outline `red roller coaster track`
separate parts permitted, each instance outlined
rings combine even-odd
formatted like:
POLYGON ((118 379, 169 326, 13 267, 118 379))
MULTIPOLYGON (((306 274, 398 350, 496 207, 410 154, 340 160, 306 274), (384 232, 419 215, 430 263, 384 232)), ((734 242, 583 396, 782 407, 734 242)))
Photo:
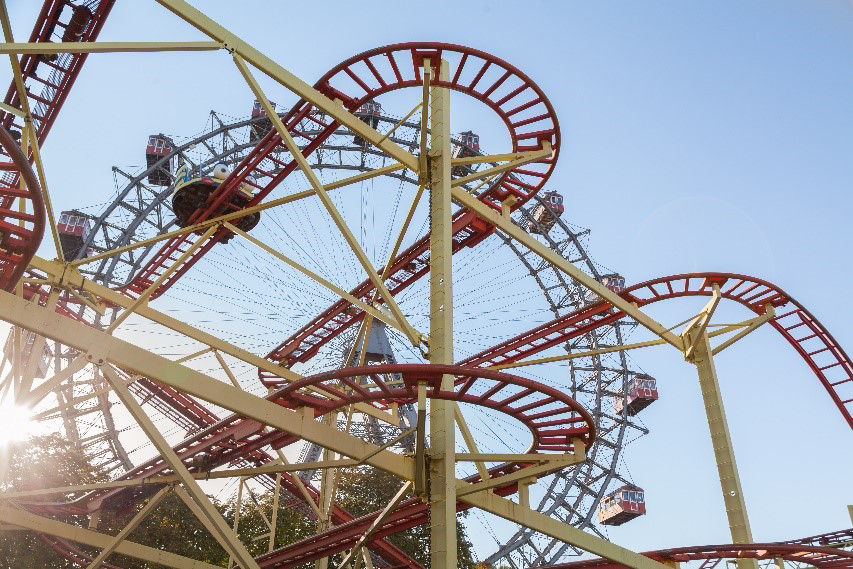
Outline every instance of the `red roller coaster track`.
MULTIPOLYGON (((342 100, 347 108, 354 111, 361 103, 393 90, 420 85, 419 64, 426 56, 435 61, 448 54, 458 56, 458 62, 444 86, 473 96, 497 112, 509 129, 514 151, 538 149, 542 140, 550 140, 555 155, 533 166, 508 172, 482 199, 493 207, 509 194, 519 198, 515 208, 531 197, 548 180, 559 151, 559 129, 554 111, 542 92, 520 71, 496 58, 469 48, 433 43, 392 45, 360 54, 333 69, 315 85, 323 93, 342 100), (498 69, 498 79, 480 82, 489 69, 498 69), (461 80, 466 67, 474 70, 472 80, 461 80), (545 111, 528 117, 524 113, 541 106, 545 111), (515 82, 513 89, 499 97, 496 93, 515 82), (344 95, 355 84, 355 96, 344 95)), ((633 286, 622 294, 642 306, 670 298, 711 295, 711 283, 721 284, 723 296, 762 314, 765 304, 793 307, 770 321, 814 371, 851 427, 853 371, 849 358, 824 327, 805 308, 770 283, 739 275, 711 273, 666 277, 633 286)), ((179 445, 180 456, 187 461, 204 454, 206 468, 237 461, 266 462, 271 458, 259 449, 269 445, 279 449, 296 439, 288 433, 264 432, 260 424, 234 415, 221 422, 191 399, 184 401, 180 393, 162 393, 175 410, 205 429, 179 445)), ((625 316, 602 301, 544 325, 466 360, 463 364, 477 367, 517 361, 625 316)), ((86 58, 86 54, 71 54, 67 65, 59 66, 30 54, 20 58, 25 80, 49 86, 48 96, 29 94, 32 108, 39 107, 37 137, 43 142, 86 58), (54 83, 35 73, 40 64, 55 68, 54 83)), ((282 142, 274 131, 263 138, 213 197, 208 209, 192 219, 199 222, 219 210, 228 197, 249 176, 265 181, 252 204, 259 202, 296 168, 295 162, 282 162, 273 155, 282 142), (273 175, 262 170, 263 160, 270 160, 279 171, 273 175)), ((334 514, 338 527, 260 558, 262 567, 286 567, 351 547, 377 514, 354 519, 341 510, 334 514)), ((290 364, 310 358, 323 343, 364 316, 345 314, 346 301, 336 304, 269 355, 272 359, 290 364)), ((696 559, 748 556, 759 558, 814 553, 809 564, 837 567, 849 554, 831 562, 826 548, 809 545, 764 544, 749 546, 709 546, 648 553, 696 559)), ((381 538, 427 521, 426 506, 418 500, 403 502, 373 536, 373 543, 390 562, 410 566, 412 562, 381 538)), ((313 151, 340 126, 302 100, 283 118, 286 125, 306 141, 305 153, 313 151), (310 136, 297 128, 304 120, 314 123, 319 134, 310 136)), ((410 246, 394 263, 389 288, 396 293, 428 271, 427 239, 410 246)), ((18 256, 0 258, 4 288, 18 279, 39 243, 45 223, 34 216, 29 233, 11 232, 27 244, 17 246, 18 256)), ((193 238, 189 236, 168 242, 126 289, 131 294, 143 291, 184 252, 193 238)), ((493 231, 469 212, 460 212, 454 220, 454 251, 475 245, 493 231)), ((48 41, 57 24, 61 27, 62 0, 47 0, 29 41, 48 41)), ((0 189, 0 210, 3 226, 18 227, 5 219, 21 219, 10 207, 15 199, 30 199, 36 206, 38 185, 28 182, 31 192, 24 196, 8 181, 0 189)), ((221 231, 163 283, 154 296, 162 294, 225 234, 221 231)), ((81 41, 95 40, 114 2, 105 0, 99 4, 81 41)), ((168 471, 162 461, 154 460, 126 475, 131 479, 168 471)), ((41 505, 33 508, 56 512, 87 511, 91 504, 41 505)), ((98 501, 132 499, 132 491, 115 491, 90 497, 98 501)), ((65 555, 80 558, 79 549, 49 538, 65 555)), ((364 284, 356 288, 353 295, 366 300, 373 294, 372 285, 364 284)), ((13 86, 4 101, 16 107, 20 104, 13 86)), ((519 465, 506 465, 491 470, 494 476, 510 472, 519 465)), ((29 175, 14 160, 2 169, 29 175)), ((495 490, 504 496, 515 491, 514 483, 495 490)), ((13 115, 2 117, 4 127, 13 126, 13 115)), ((458 384, 464 385, 473 376, 462 374, 458 384)), ((285 488, 294 484, 289 474, 284 480, 285 488)), ((314 412, 326 413, 326 406, 319 405, 314 412)))
MULTIPOLYGON (((777 308, 788 307, 769 322, 792 346, 805 361, 827 391, 849 426, 853 429, 853 362, 824 326, 805 308, 780 288, 763 280, 743 275, 722 273, 693 273, 658 278, 629 287, 620 295, 641 307, 672 298, 696 296, 710 296, 713 292, 712 284, 720 285, 723 298, 740 303, 757 314, 763 314, 765 306, 769 304, 777 308)), ((490 366, 521 361, 551 347, 563 344, 573 338, 625 317, 624 313, 615 309, 607 302, 599 302, 537 327, 458 363, 468 366, 490 366)))
MULTIPOLYGON (((654 279, 628 288, 622 295, 642 306, 667 299, 690 296, 711 296, 713 283, 720 285, 723 298, 738 302, 760 315, 768 303, 780 307, 790 304, 794 309, 782 312, 771 322, 805 359, 824 385, 834 389, 829 393, 849 423, 849 400, 842 397, 834 388, 849 384, 850 361, 828 332, 807 310, 777 287, 761 280, 741 275, 717 273, 697 273, 654 279), (831 379, 825 375, 826 369, 846 369, 848 380, 831 379), (830 354, 839 365, 813 359, 819 354, 830 354), (806 347, 803 343, 817 340, 829 349, 806 347), (794 331, 803 328, 809 333, 794 335, 794 331)), ((600 302, 540 326, 459 363, 468 367, 486 367, 531 357, 548 348, 564 342, 626 316, 606 303, 600 302)), ((245 457, 268 443, 277 448, 295 441, 294 437, 286 433, 261 433, 259 424, 234 416, 182 443, 176 450, 189 463, 192 456, 207 453, 213 466, 245 457), (225 439, 229 445, 219 445, 225 439)), ((264 556, 260 560, 263 567, 287 567, 351 547, 377 516, 377 511, 264 556)), ((402 503, 374 536, 378 538, 428 522, 427 509, 418 499, 402 503)), ((126 475, 129 479, 143 477, 167 470, 163 461, 153 461, 126 475)), ((516 485, 510 484, 500 489, 503 496, 515 492, 516 485)), ((457 386, 469 380, 469 375, 460 372, 457 386)), ((469 507, 461 501, 457 506, 460 511, 469 507)), ((323 414, 325 407, 320 406, 314 414, 323 414)), ((351 372, 332 371, 332 375, 351 372)), ((515 469, 518 465, 501 466, 515 469)), ((316 377, 303 381, 317 381, 316 377)), ((117 495, 124 491, 113 491, 117 495)))
POLYGON ((532 435, 531 447, 526 452, 554 452, 565 453, 573 451, 572 438, 580 438, 588 447, 596 435, 593 418, 574 400, 555 388, 527 379, 492 370, 470 367, 423 364, 386 364, 341 369, 310 376, 290 384, 277 392, 278 397, 301 407, 312 407, 318 415, 323 415, 354 403, 384 401, 411 403, 417 401, 417 382, 427 383, 427 397, 467 403, 507 414, 527 427, 532 435), (465 378, 458 390, 444 391, 438 388, 443 374, 449 374, 465 378), (403 385, 387 385, 381 375, 400 374, 403 385), (368 390, 369 386, 357 381, 361 377, 368 377, 378 389, 368 390), (308 387, 322 389, 322 397, 313 389, 309 392, 302 391, 308 387), (342 391, 339 384, 344 384, 350 391, 342 391))
MULTIPOLYGON (((434 63, 444 57, 458 60, 448 81, 434 80, 433 84, 467 94, 482 102, 497 113, 509 130, 513 152, 541 149, 544 140, 552 143, 552 156, 505 173, 480 199, 499 209, 501 200, 510 195, 518 198, 513 208, 519 207, 543 187, 550 176, 559 154, 560 138, 558 122, 552 106, 540 88, 515 67, 494 56, 466 47, 442 43, 420 42, 386 46, 359 54, 330 70, 315 85, 316 89, 331 98, 340 99, 348 110, 354 111, 363 103, 388 92, 422 85, 420 69, 426 57, 434 63), (498 74, 497 79, 481 80, 487 71, 498 74), (466 69, 475 70, 473 79, 468 80, 466 69)), ((224 205, 236 189, 250 177, 256 180, 267 180, 264 184, 254 184, 258 191, 249 206, 257 204, 298 167, 294 160, 284 161, 273 155, 282 149, 281 137, 272 129, 236 168, 211 197, 208 208, 193 215, 190 222, 198 222, 210 217, 224 205), (268 159, 279 172, 272 174, 261 164, 268 159)), ((339 128, 339 123, 321 112, 308 102, 301 100, 284 116, 283 121, 288 130, 304 139, 302 152, 308 156, 339 128), (298 126, 304 121, 312 123, 312 134, 298 126)), ((152 285, 194 241, 193 234, 168 240, 126 288, 128 294, 140 293, 152 285)), ((491 232, 491 228, 481 223, 472 215, 460 213, 454 221, 454 241, 458 247, 474 244, 491 232)), ((228 232, 223 228, 168 276, 151 296, 155 298, 164 292, 228 232)), ((418 275, 413 275, 405 270, 405 264, 396 263, 389 279, 392 283, 403 283, 420 277, 428 265, 422 258, 429 247, 409 249, 407 263, 420 259, 418 275)), ((322 335, 321 328, 332 326, 341 329, 360 319, 364 313, 351 317, 343 315, 342 310, 328 317, 320 317, 308 326, 315 326, 301 335, 307 337, 322 335)), ((362 285, 356 296, 366 298, 373 292, 362 285)))
POLYGON ((7 129, 0 127, 0 146, 11 159, 13 164, 28 187, 23 191, 14 187, 0 188, 0 201, 9 205, 0 206, 0 289, 11 292, 23 274, 28 264, 34 255, 42 239, 45 226, 45 208, 39 183, 26 156, 7 129), (14 211, 12 207, 15 198, 30 204, 27 209, 33 213, 14 211), (19 224, 9 220, 17 220, 19 224))
MULTIPOLYGON (((785 543, 763 543, 759 544, 734 544, 697 546, 647 551, 643 555, 665 563, 705 560, 742 559, 771 560, 778 558, 794 562, 798 562, 821 569, 837 569, 853 567, 853 552, 831 547, 806 545, 797 545, 785 543)), ((605 559, 592 559, 594 560, 572 562, 547 566, 547 569, 618 569, 625 566, 605 559)))
MULTIPOLYGON (((8 291, 12 289, 25 270, 40 244, 45 229, 44 208, 39 187, 24 176, 28 188, 22 192, 19 188, 19 180, 26 170, 14 157, 5 144, 0 167, 5 173, 0 180, 0 289, 8 291), (30 203, 29 213, 23 213, 13 208, 17 200, 30 203)), ((86 59, 86 54, 70 54, 58 63, 39 55, 24 54, 19 61, 30 108, 36 123, 35 131, 39 144, 43 143, 86 59), (44 86, 38 95, 31 92, 30 88, 36 85, 44 86), (39 67, 50 70, 47 74, 39 72, 39 67)), ((70 19, 69 11, 62 12, 68 2, 61 0, 46 0, 29 39, 30 42, 49 42, 55 29, 67 27, 66 15, 70 19)), ((95 41, 115 0, 102 0, 94 11, 80 41, 95 41)), ((13 79, 3 102, 15 108, 21 109, 21 101, 13 79)), ((21 133, 22 125, 15 122, 15 115, 3 111, 0 115, 0 126, 7 130, 14 128, 21 133)))

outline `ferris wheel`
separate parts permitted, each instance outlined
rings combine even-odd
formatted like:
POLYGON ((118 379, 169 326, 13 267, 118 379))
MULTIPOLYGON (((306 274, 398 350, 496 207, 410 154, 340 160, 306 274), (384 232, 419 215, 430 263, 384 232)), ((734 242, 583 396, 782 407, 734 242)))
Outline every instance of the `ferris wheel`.
MULTIPOLYGON (((560 130, 550 101, 529 77, 497 57, 467 47, 433 43, 398 44, 364 52, 336 66, 310 88, 179 0, 168 0, 171 8, 217 40, 188 49, 227 50, 256 98, 250 118, 235 120, 211 112, 210 125, 199 136, 153 133, 145 145, 145 167, 128 172, 116 167, 117 193, 105 209, 80 207, 60 213, 53 232, 58 260, 29 257, 23 281, 6 277, 3 309, 7 321, 19 323, 7 340, 13 371, 4 381, 47 425, 56 425, 112 478, 108 483, 34 491, 66 495, 57 501, 19 500, 16 521, 30 515, 89 515, 96 528, 98 511, 161 498, 179 480, 186 504, 211 526, 230 557, 243 567, 290 567, 343 553, 346 562, 415 567, 419 565, 383 538, 403 528, 455 519, 457 509, 471 509, 495 544, 485 562, 520 567, 555 564, 587 550, 640 567, 655 567, 658 562, 599 540, 600 526, 621 525, 645 513, 645 492, 620 468, 626 445, 643 434, 642 411, 659 397, 655 379, 636 370, 624 350, 668 343, 684 352, 706 383, 715 377, 710 337, 733 332, 714 353, 768 321, 804 356, 849 422, 848 403, 838 395, 853 378, 832 379, 830 369, 850 370, 849 358, 805 308, 769 283, 739 274, 677 275, 626 287, 625 278, 594 263, 587 254, 586 231, 569 223, 570 193, 547 186, 560 150, 560 130), (282 498, 317 521, 317 534, 293 544, 276 544, 273 520, 267 554, 253 558, 196 482, 231 478, 216 491, 239 496, 258 485, 272 492, 276 512, 282 498), (386 509, 356 519, 335 502, 337 469, 370 464, 406 480, 386 509), (713 297, 679 337, 643 313, 639 306, 682 296, 713 297), (713 310, 722 299, 737 301, 759 315, 708 333, 713 310), (257 83, 247 61, 302 97, 278 110, 257 83), (462 96, 481 104, 451 136, 449 111, 462 96), (660 340, 627 346, 634 324, 632 317, 660 340), (497 525, 498 519, 523 522, 520 531, 497 525), (817 337, 827 347, 809 352, 806 344, 817 337), (790 332, 803 326, 816 332, 805 337, 790 332), (835 358, 827 363, 812 356, 827 352, 835 358), (499 128, 480 127, 487 115, 499 128), (21 298, 8 298, 14 284, 21 298), (777 316, 776 307, 795 307, 777 316)), ((113 551, 107 546, 96 558, 74 546, 58 531, 41 538, 68 559, 97 566, 113 551)), ((733 533, 749 532, 735 471, 726 499, 733 533)), ((84 5, 62 27, 86 32, 97 14, 84 5)), ((32 190, 39 186, 25 160, 4 145, 32 190)), ((11 176, 4 199, 24 199, 11 176)), ((7 277, 21 268, 7 255, 7 277)), ((16 233, 37 244, 22 223, 16 233)), ((24 248, 4 235, 2 246, 24 248)))
MULTIPOLYGON (((186 224, 186 215, 176 215, 176 186, 189 179, 208 180, 225 178, 273 128, 257 100, 248 119, 232 120, 211 112, 206 131, 189 139, 155 132, 145 144, 145 168, 131 172, 115 166, 116 194, 102 211, 84 206, 61 213, 57 223, 65 261, 104 257, 79 266, 82 274, 117 291, 129 288, 155 256, 157 237, 186 224)), ((458 323, 466 341, 459 349, 462 361, 492 346, 501 336, 489 332, 498 321, 505 337, 589 304, 591 294, 581 285, 512 243, 506 236, 499 235, 458 251, 454 262, 458 323)), ((334 302, 334 295, 321 292, 300 274, 275 274, 248 243, 232 240, 212 248, 194 270, 171 289, 168 301, 183 319, 208 318, 227 328, 226 338, 245 341, 247 316, 270 318, 260 330, 249 335, 257 347, 275 345, 275 340, 296 334, 301 330, 281 326, 284 321, 305 322, 334 302)), ((581 527, 593 527, 601 500, 617 486, 632 483, 618 472, 623 445, 647 432, 625 404, 638 375, 624 354, 576 359, 561 373, 544 378, 591 408, 600 439, 588 451, 589 461, 543 481, 538 509, 581 527)), ((146 445, 134 445, 133 423, 115 415, 104 379, 84 370, 59 383, 54 391, 67 436, 81 446, 105 471, 119 475, 145 462, 146 445)), ((409 233, 395 246, 394 240, 406 218, 406 207, 418 190, 417 175, 399 168, 360 184, 358 194, 334 198, 349 227, 358 228, 359 242, 379 268, 389 256, 423 240, 428 230, 428 214, 423 207, 411 209, 409 233)), ((299 202, 287 211, 266 210, 257 228, 248 228, 259 240, 291 252, 294 261, 347 289, 356 287, 363 272, 352 260, 343 264, 334 255, 347 247, 330 220, 312 204, 299 202)), ((300 355, 294 369, 305 374, 357 363, 425 362, 424 358, 399 331, 377 320, 366 342, 350 329, 300 355)), ((516 209, 511 219, 551 249, 604 283, 610 276, 587 256, 585 241, 588 231, 567 222, 560 192, 549 190, 516 209)), ((366 173, 386 166, 389 157, 356 134, 339 125, 308 156, 314 170, 332 182, 354 172, 366 173)), ((135 382, 131 389, 175 433, 190 437, 217 420, 217 416, 152 383, 135 382)), ((513 564, 556 562, 578 552, 562 543, 525 530, 497 540, 490 563, 502 558, 513 564)), ((420 148, 421 111, 393 114, 383 110, 379 97, 363 102, 354 113, 393 142, 414 152, 420 148)), ((563 353, 620 345, 634 324, 623 321, 599 328, 558 349, 563 353)), ((366 417, 352 423, 350 431, 380 443, 393 438, 415 421, 410 409, 395 427, 366 417)), ((416 281, 398 301, 415 326, 426 324, 427 289, 416 281)), ((70 369, 79 354, 57 343, 45 342, 40 370, 70 369)), ((471 129, 452 137, 453 156, 460 158, 482 156, 480 137, 471 129)), ((319 135, 330 117, 314 111, 299 122, 298 131, 306 140, 319 135)), ((263 387, 248 369, 232 372, 242 387, 262 393, 263 387)), ((483 194, 495 190, 504 179, 496 176, 464 187, 483 194)), ((464 178, 496 163, 476 163, 452 168, 454 178, 464 178)), ((472 420, 471 428, 486 438, 501 440, 488 420, 472 420)), ((307 443, 298 455, 302 461, 317 460, 320 448, 307 443)), ((95 326, 110 327, 117 311, 94 315, 95 326)), ((190 356, 167 342, 151 348, 176 356, 190 356)), ((282 167, 275 156, 288 154, 283 145, 270 154, 272 170, 282 167)), ((531 172, 509 175, 510 182, 524 185, 531 172)), ((292 177, 282 184, 295 192, 301 183, 292 177)), ((470 50, 460 50, 456 58, 482 56, 470 50)), ((410 276, 418 270, 417 259, 411 259, 410 276)), ((515 432, 516 441, 523 446, 525 433, 515 432)), ((85 313, 86 305, 77 305, 78 317, 85 313)), ((492 451, 508 450, 498 443, 492 451)))
MULTIPOLYGON (((212 111, 205 132, 189 139, 155 133, 145 145, 146 168, 131 173, 114 166, 117 189, 113 201, 100 211, 81 206, 78 210, 63 212, 59 228, 70 261, 132 244, 178 228, 179 222, 172 209, 178 168, 189 167, 194 178, 213 177, 216 166, 234 167, 271 128, 256 100, 249 119, 227 120, 212 111)), ((544 483, 538 510, 558 515, 578 526, 595 528, 600 501, 616 487, 630 483, 619 470, 623 446, 648 431, 623 404, 638 374, 624 355, 574 360, 563 378, 552 376, 551 381, 593 411, 600 439, 589 450, 590 461, 576 468, 566 469, 544 483)), ((478 325, 465 330, 473 354, 492 345, 496 336, 478 333, 480 318, 505 319, 505 305, 522 303, 524 307, 509 316, 523 327, 583 307, 589 300, 588 290, 500 235, 493 238, 486 252, 474 251, 458 266, 459 283, 471 282, 470 288, 463 289, 471 309, 464 319, 478 325), (515 265, 498 280, 482 282, 483 258, 495 261, 493 272, 515 265), (487 299, 498 307, 483 306, 487 299)), ((219 313, 219 320, 237 322, 251 312, 259 313, 270 298, 261 295, 258 286, 241 280, 238 286, 223 287, 220 275, 237 271, 231 257, 236 253, 251 258, 250 248, 233 241, 214 249, 187 280, 192 285, 177 284, 171 294, 192 302, 194 312, 219 313), (213 304, 200 304, 199 290, 216 291, 213 304), (249 302, 246 292, 257 297, 249 302)), ((378 266, 391 249, 392 228, 402 222, 404 205, 417 189, 418 181, 410 171, 400 171, 360 185, 357 198, 341 203, 341 209, 378 266)), ((284 248, 296 252, 295 261, 326 270, 324 276, 339 278, 343 272, 353 284, 361 272, 352 265, 323 266, 325 253, 340 249, 335 227, 306 209, 286 217, 272 210, 256 232, 262 240, 278 231, 284 248), (288 219, 298 219, 303 231, 294 231, 288 219), (260 236, 270 225, 274 231, 260 236)), ((560 193, 550 190, 513 214, 513 219, 557 253, 574 262, 596 278, 606 281, 609 272, 593 262, 586 251, 587 230, 567 222, 560 193)), ((83 409, 68 409, 66 432, 106 468, 128 471, 134 466, 121 440, 134 437, 116 428, 108 398, 94 411, 89 400, 83 409), (82 428, 71 417, 85 417, 84 435, 75 434, 82 428)), ((330 176, 382 168, 384 155, 341 126, 310 157, 313 169, 330 176)), ((561 560, 577 552, 561 543, 524 530, 507 538, 498 538, 490 563, 516 556, 514 563, 539 564, 561 560)), ((132 281, 150 257, 156 244, 81 266, 81 271, 97 282, 119 289, 132 281)), ((364 357, 368 363, 424 362, 399 332, 380 323, 373 328, 364 357)), ((380 103, 372 101, 356 113, 381 132, 397 127, 388 138, 406 148, 418 148, 419 112, 406 119, 383 111, 380 103)), ((331 296, 315 297, 315 291, 304 283, 295 284, 289 276, 274 285, 291 306, 287 316, 323 311, 331 296)), ((561 348, 565 354, 621 344, 635 325, 621 322, 592 332, 561 348)), ((348 333, 304 363, 306 370, 319 371, 343 365, 355 341, 348 333)), ((189 435, 196 433, 202 426, 137 385, 137 394, 161 416, 189 435)), ((351 432, 383 442, 397 436, 406 425, 391 427, 374 420, 352 424, 351 432)), ((456 156, 477 156, 485 153, 476 134, 469 130, 454 137, 452 144, 456 156)), ((298 456, 304 461, 317 461, 321 447, 307 443, 298 456)), ((407 299, 404 308, 424 302, 423 290, 407 299)), ((77 397, 84 396, 88 381, 77 381, 77 397)), ((459 178, 471 172, 463 166, 452 173, 459 178)), ((485 436, 494 436, 485 423, 479 427, 485 436)), ((420 232, 410 239, 414 242, 425 234, 422 218, 420 232)), ((64 394, 74 382, 61 385, 64 394)), ((240 383, 252 386, 251 376, 240 383)))

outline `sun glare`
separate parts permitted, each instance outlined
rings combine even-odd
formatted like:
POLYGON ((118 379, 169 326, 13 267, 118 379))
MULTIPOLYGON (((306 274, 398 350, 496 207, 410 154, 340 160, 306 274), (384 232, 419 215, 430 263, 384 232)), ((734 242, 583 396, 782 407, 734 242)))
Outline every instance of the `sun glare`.
POLYGON ((38 423, 32 419, 32 411, 22 406, 6 401, 0 402, 0 445, 4 445, 11 442, 17 442, 25 440, 36 433, 38 429, 38 423))

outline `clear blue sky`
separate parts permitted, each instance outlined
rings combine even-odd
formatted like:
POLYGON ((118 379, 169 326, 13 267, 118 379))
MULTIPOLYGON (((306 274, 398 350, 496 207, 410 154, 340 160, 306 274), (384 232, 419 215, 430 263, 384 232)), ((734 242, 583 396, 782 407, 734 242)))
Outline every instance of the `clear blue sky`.
MULTIPOLYGON (((853 109, 853 3, 839 0, 594 2, 438 2, 428 5, 387 2, 247 2, 204 1, 207 12, 308 82, 351 54, 392 42, 431 40, 464 44, 493 53, 520 67, 544 89, 556 108, 563 134, 562 155, 550 185, 565 195, 567 219, 593 230, 590 245, 594 258, 626 275, 629 283, 667 274, 705 270, 747 273, 777 283, 809 308, 847 349, 852 349, 850 244, 853 240, 853 109)), ((853 447, 849 429, 808 369, 771 330, 761 330, 717 359, 755 540, 778 540, 850 526, 846 505, 853 503, 853 447)), ((201 131, 208 109, 244 116, 251 98, 222 53, 177 55, 91 56, 44 150, 57 209, 106 202, 113 190, 110 165, 141 165, 145 136, 157 129, 187 135, 201 131)), ((662 397, 642 418, 653 433, 631 448, 626 461, 633 479, 647 489, 648 516, 609 533, 616 542, 640 549, 729 541, 695 371, 669 349, 634 354, 634 361, 659 378, 662 397)), ((201 39, 193 30, 149 1, 120 0, 100 39, 149 40, 201 39)), ((17 40, 29 35, 36 2, 10 2, 17 40)), ((666 321, 677 322, 691 310, 685 305, 654 313, 666 321)), ((453 131, 465 129, 464 119, 454 118, 453 131)))

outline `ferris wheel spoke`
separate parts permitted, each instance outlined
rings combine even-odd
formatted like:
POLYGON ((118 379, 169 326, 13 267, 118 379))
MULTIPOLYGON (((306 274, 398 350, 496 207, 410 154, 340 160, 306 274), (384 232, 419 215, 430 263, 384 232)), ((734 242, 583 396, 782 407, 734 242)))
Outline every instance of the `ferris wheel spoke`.
POLYGON ((359 308, 368 314, 370 318, 378 318, 390 326, 397 328, 406 333, 405 329, 401 327, 395 319, 391 318, 342 289, 273 248, 226 221, 223 225, 236 234, 239 235, 263 250, 330 290, 359 308))
MULTIPOLYGON (((549 141, 543 141, 543 149, 524 152, 513 155, 508 159, 503 157, 507 155, 477 157, 479 162, 467 162, 465 158, 451 160, 452 165, 462 164, 485 163, 499 162, 507 159, 505 163, 485 169, 454 179, 451 184, 452 187, 459 187, 474 181, 480 180, 485 178, 489 179, 508 171, 517 170, 521 166, 540 161, 544 158, 552 156, 553 152, 549 141)), ((527 175, 544 176, 544 174, 538 172, 524 171, 527 175)))
POLYGON ((365 252, 349 228, 346 222, 300 149, 281 120, 271 107, 267 98, 243 60, 236 52, 233 59, 254 93, 264 106, 270 120, 319 198, 360 263, 398 323, 413 345, 418 345, 422 342, 420 333, 409 323, 396 301, 387 288, 365 252))

